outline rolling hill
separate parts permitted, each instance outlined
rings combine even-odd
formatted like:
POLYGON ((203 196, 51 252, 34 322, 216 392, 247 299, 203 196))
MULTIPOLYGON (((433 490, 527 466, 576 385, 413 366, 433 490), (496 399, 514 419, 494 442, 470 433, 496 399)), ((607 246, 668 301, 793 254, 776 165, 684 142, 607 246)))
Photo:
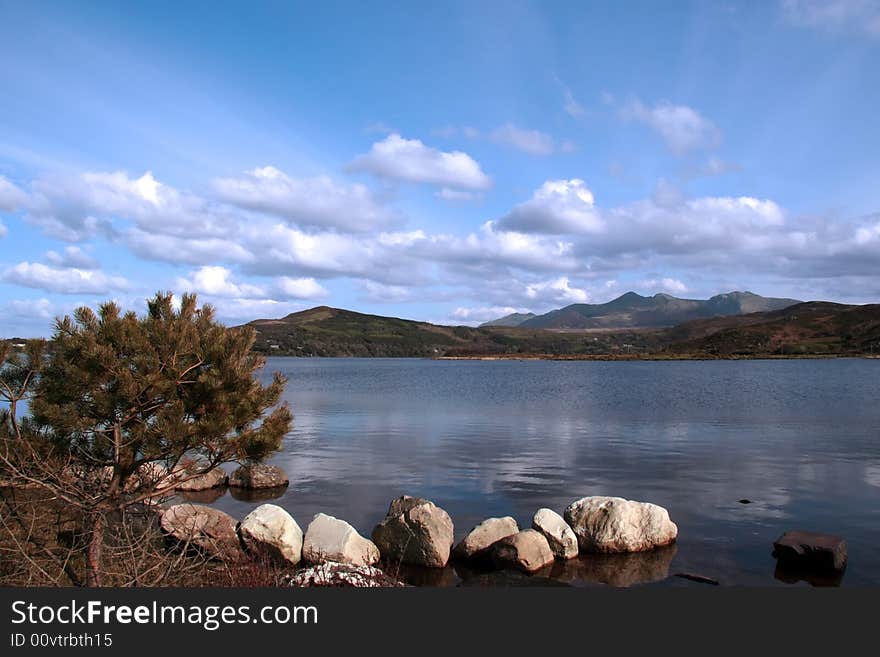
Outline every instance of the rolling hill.
POLYGON ((577 358, 717 358, 807 356, 880 355, 880 304, 854 306, 824 302, 806 302, 776 310, 703 318, 664 328, 574 329, 552 329, 496 326, 492 327, 440 326, 429 323, 360 313, 323 306, 292 314, 280 319, 261 319, 249 323, 257 332, 256 351, 276 355, 392 357, 554 357, 577 358))
POLYGON ((722 356, 787 355, 827 355, 880 354, 880 304, 848 305, 825 302, 806 302, 775 311, 691 321, 664 332, 665 350, 670 352, 693 353, 722 356))
MULTIPOLYGON (((476 328, 464 326, 441 326, 423 322, 366 314, 323 306, 291 314, 281 319, 259 319, 249 323, 257 332, 256 350, 267 354, 315 356, 420 357, 535 354, 601 354, 613 351, 622 344, 633 344, 637 339, 635 333, 626 331, 605 335, 567 334, 544 330, 501 327, 476 328)), ((652 347, 660 346, 651 342, 652 347)))

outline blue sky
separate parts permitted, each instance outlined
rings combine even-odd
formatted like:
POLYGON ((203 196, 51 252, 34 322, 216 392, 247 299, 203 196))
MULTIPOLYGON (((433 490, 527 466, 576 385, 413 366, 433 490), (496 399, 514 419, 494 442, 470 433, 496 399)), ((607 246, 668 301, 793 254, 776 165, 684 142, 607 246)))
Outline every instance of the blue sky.
POLYGON ((110 298, 138 311, 156 290, 195 291, 229 323, 276 316, 320 304, 445 323, 475 323, 516 310, 542 311, 576 302, 604 302, 628 290, 701 298, 740 288, 762 294, 863 303, 880 301, 880 128, 880 1, 680 2, 197 3, 0 2, 0 336, 48 334, 54 317, 110 298))

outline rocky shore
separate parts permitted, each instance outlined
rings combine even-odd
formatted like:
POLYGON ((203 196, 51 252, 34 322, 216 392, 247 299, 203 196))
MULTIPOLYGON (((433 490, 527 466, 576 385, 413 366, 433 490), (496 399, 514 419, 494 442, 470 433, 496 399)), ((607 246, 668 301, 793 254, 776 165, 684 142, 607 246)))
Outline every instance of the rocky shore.
MULTIPOLYGON (((274 497, 289 483, 282 469, 264 464, 244 464, 228 476, 220 467, 207 470, 186 464, 171 470, 152 463, 136 476, 152 482, 157 496, 144 502, 155 514, 169 551, 193 551, 215 562, 281 569, 283 583, 290 586, 397 587, 410 585, 448 585, 452 565, 464 585, 497 586, 565 585, 570 582, 594 582, 621 587, 669 579, 679 529, 665 508, 652 503, 607 496, 589 496, 572 501, 561 513, 549 508, 537 508, 528 527, 520 527, 512 516, 487 518, 474 526, 456 543, 453 519, 431 500, 404 495, 392 500, 384 517, 365 538, 347 521, 324 513, 315 513, 304 529, 290 513, 276 504, 262 503, 239 521, 219 509, 191 501, 198 495, 227 489, 246 492, 249 502, 274 497)), ((816 585, 838 585, 847 564, 847 544, 842 537, 797 530, 784 532, 773 544, 772 554, 777 560, 776 579, 793 582, 802 579, 816 585)), ((677 577, 698 583, 716 585, 722 582, 698 573, 673 573, 677 577)))
MULTIPOLYGON (((530 575, 580 556, 595 555, 599 564, 606 555, 624 555, 661 550, 675 542, 678 530, 665 509, 656 505, 613 497, 587 497, 571 502, 562 515, 548 508, 537 509, 530 527, 520 528, 512 517, 488 518, 471 529, 458 543, 454 543, 454 524, 448 513, 429 500, 404 495, 391 501, 385 517, 366 538, 346 521, 323 513, 316 514, 304 529, 286 510, 274 504, 261 504, 239 522, 220 510, 199 504, 183 503, 158 509, 161 527, 173 548, 195 549, 214 559, 233 562, 245 560, 267 561, 292 569, 287 581, 293 586, 404 586, 398 574, 403 567, 442 570, 453 560, 463 568, 474 568, 484 575, 502 572, 530 575)), ((617 582, 626 586, 627 570, 620 561, 617 582)), ((660 579, 668 575, 670 553, 668 559, 660 559, 660 579)), ((579 562, 572 572, 586 567, 579 562)))
MULTIPOLYGON (((161 525, 172 544, 196 547, 215 559, 268 561, 291 570, 285 581, 292 586, 337 586, 370 587, 405 586, 404 579, 417 584, 442 585, 452 563, 457 573, 467 573, 466 583, 487 586, 558 585, 580 581, 599 582, 617 587, 667 580, 679 530, 664 507, 650 503, 605 496, 591 496, 574 500, 560 513, 548 508, 537 509, 529 527, 519 527, 514 517, 490 517, 475 525, 456 543, 451 515, 430 500, 404 495, 391 501, 385 516, 365 538, 347 521, 318 512, 304 528, 284 509, 271 503, 261 504, 239 522, 220 510, 188 502, 161 509, 161 525)), ((848 557, 844 538, 793 530, 782 535, 772 546, 780 568, 839 581, 848 557)), ((694 573, 673 573, 678 577, 701 584, 719 585, 717 579, 694 573)))

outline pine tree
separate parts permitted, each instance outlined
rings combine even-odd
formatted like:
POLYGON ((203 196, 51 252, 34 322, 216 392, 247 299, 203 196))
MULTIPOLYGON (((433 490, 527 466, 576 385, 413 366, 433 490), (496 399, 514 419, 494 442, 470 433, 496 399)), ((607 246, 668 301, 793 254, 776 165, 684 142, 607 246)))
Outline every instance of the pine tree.
POLYGON ((148 313, 140 318, 133 312, 123 313, 115 303, 103 303, 97 313, 86 307, 77 309, 73 316, 57 320, 46 358, 36 353, 39 366, 30 406, 32 418, 26 435, 17 435, 19 453, 32 458, 13 458, 16 473, 49 489, 82 511, 89 529, 85 582, 89 585, 101 585, 101 562, 104 530, 109 518, 132 505, 147 501, 183 478, 196 477, 225 462, 262 459, 278 449, 293 420, 287 404, 280 402, 286 380, 277 372, 269 385, 262 385, 257 376, 266 360, 251 350, 256 336, 251 328, 227 328, 216 321, 212 306, 197 307, 196 295, 184 295, 177 310, 171 293, 159 293, 148 302, 148 313))

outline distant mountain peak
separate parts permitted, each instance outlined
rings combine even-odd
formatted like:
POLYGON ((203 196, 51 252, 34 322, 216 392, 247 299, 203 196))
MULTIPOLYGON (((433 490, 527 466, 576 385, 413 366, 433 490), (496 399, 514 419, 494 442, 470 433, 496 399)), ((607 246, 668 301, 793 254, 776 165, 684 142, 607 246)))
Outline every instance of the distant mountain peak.
POLYGON ((530 313, 514 313, 480 324, 480 327, 515 327, 537 316, 535 313, 528 312, 530 313))
POLYGON ((604 304, 573 304, 524 321, 519 326, 527 328, 576 329, 603 329, 665 327, 696 319, 779 310, 800 302, 794 299, 765 298, 749 291, 734 291, 716 295, 706 300, 679 298, 666 293, 657 293, 649 297, 643 296, 633 291, 629 291, 604 304))

